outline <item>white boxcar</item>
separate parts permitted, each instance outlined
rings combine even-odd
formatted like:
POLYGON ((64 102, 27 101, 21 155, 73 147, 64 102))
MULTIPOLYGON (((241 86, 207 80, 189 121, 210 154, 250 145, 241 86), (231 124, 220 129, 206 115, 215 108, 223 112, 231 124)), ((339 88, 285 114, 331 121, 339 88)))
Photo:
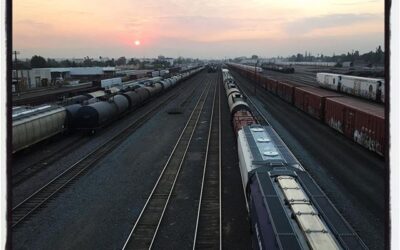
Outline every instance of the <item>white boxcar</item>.
POLYGON ((336 74, 328 73, 317 73, 317 81, 320 86, 326 88, 334 90, 356 96, 384 103, 385 102, 384 89, 384 80, 382 79, 371 78, 352 76, 336 74))
POLYGON ((12 115, 13 122, 12 125, 12 149, 13 153, 20 150, 28 147, 41 141, 57 134, 64 130, 66 115, 65 107, 49 105, 37 107, 12 115))

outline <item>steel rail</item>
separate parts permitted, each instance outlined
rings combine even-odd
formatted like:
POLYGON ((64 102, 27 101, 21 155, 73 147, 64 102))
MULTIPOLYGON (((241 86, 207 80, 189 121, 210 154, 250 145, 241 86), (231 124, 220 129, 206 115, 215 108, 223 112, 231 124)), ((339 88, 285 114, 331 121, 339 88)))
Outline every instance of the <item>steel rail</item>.
MULTIPOLYGON (((78 147, 88 141, 89 137, 82 136, 75 140, 69 143, 58 150, 53 154, 42 159, 24 168, 24 169, 13 174, 11 178, 12 184, 13 187, 18 185, 24 182, 31 177, 36 173, 41 171, 45 169, 53 163, 60 159, 67 154, 77 149, 76 144, 78 142, 78 147)), ((188 86, 184 85, 179 87, 177 91, 179 91, 188 86)), ((133 112, 137 112, 138 108, 127 113, 129 114, 133 112)), ((191 93, 194 94, 196 87, 194 87, 191 93)), ((141 107, 142 109, 144 104, 149 103, 147 100, 141 107)), ((190 98, 191 96, 186 97, 190 98)))
POLYGON ((14 187, 24 182, 36 173, 47 168, 49 166, 67 154, 71 152, 77 148, 77 145, 83 145, 87 140, 88 142, 88 137, 79 136, 77 139, 72 141, 58 149, 57 151, 50 155, 43 158, 38 161, 33 163, 26 167, 22 170, 15 173, 11 176, 11 182, 13 187, 14 187))
POLYGON ((210 117, 210 121, 209 132, 207 142, 206 154, 204 162, 202 179, 199 202, 193 244, 193 249, 200 249, 209 248, 215 249, 217 248, 222 249, 222 241, 221 190, 221 128, 220 105, 220 90, 219 77, 216 84, 216 90, 218 87, 218 107, 215 106, 217 95, 215 90, 213 100, 212 111, 210 117), (217 112, 213 111, 218 108, 217 112))
POLYGON ((61 173, 28 197, 13 208, 11 212, 12 217, 11 222, 11 227, 13 228, 42 206, 69 183, 81 175, 107 154, 117 147, 127 137, 147 121, 169 101, 180 94, 177 92, 167 96, 158 104, 142 115, 116 135, 102 144, 61 173))
POLYGON ((221 89, 224 90, 223 88, 222 79, 222 74, 220 74, 220 76, 218 80, 219 86, 219 113, 219 139, 218 137, 219 143, 219 171, 219 194, 220 192, 219 199, 219 205, 220 203, 219 210, 219 216, 220 240, 220 248, 221 250, 223 246, 222 223, 222 132, 221 128, 222 124, 221 119, 221 89))
POLYGON ((209 91, 211 83, 206 87, 203 91, 195 106, 172 151, 157 180, 142 210, 124 244, 123 249, 150 249, 153 244, 164 214, 172 193, 182 165, 194 133, 195 131, 209 91))

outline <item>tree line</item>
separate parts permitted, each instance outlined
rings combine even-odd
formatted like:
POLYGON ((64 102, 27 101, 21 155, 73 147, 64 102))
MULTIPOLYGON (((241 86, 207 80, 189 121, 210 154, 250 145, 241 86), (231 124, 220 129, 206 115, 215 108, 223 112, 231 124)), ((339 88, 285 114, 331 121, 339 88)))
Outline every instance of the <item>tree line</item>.
MULTIPOLYGON (((66 59, 60 61, 50 58, 45 59, 44 57, 35 54, 32 58, 24 60, 25 61, 19 60, 13 62, 13 67, 20 69, 42 68, 71 67, 91 67, 95 66, 104 67, 110 66, 129 65, 137 65, 139 69, 143 69, 147 67, 158 69, 162 69, 167 68, 172 66, 171 63, 166 60, 164 56, 160 56, 156 59, 151 62, 144 60, 140 60, 136 58, 132 58, 128 60, 126 57, 122 56, 115 60, 114 58, 109 59, 107 58, 106 60, 100 56, 98 60, 87 56, 83 58, 83 60, 78 61, 66 59)), ((194 62, 199 62, 199 59, 195 59, 179 57, 174 60, 174 64, 182 64, 194 62)))
MULTIPOLYGON (((128 62, 125 57, 121 57, 116 60, 113 58, 105 60, 101 57, 97 60, 88 57, 84 57, 82 61, 77 61, 66 59, 60 61, 50 58, 45 59, 44 57, 38 55, 34 55, 31 59, 27 59, 23 61, 21 60, 14 61, 14 65, 13 66, 19 69, 43 68, 58 67, 87 67, 98 66, 103 67, 120 65, 124 65, 128 62)), ((132 60, 128 61, 132 64, 139 63, 139 60, 132 60)))
POLYGON ((285 58, 289 61, 294 62, 313 62, 317 61, 326 62, 333 62, 337 63, 350 62, 361 61, 369 65, 384 65, 384 52, 380 46, 378 46, 375 51, 371 51, 363 54, 360 54, 358 50, 353 51, 346 54, 345 53, 338 55, 333 54, 332 56, 328 56, 321 54, 323 53, 317 55, 313 55, 309 52, 304 54, 305 55, 298 53, 297 55, 293 55, 285 58))
MULTIPOLYGON (((331 56, 324 55, 323 53, 315 55, 312 55, 312 53, 306 51, 304 54, 300 53, 287 57, 279 56, 272 59, 277 59, 278 61, 301 62, 333 62, 339 65, 344 62, 355 62, 357 61, 362 62, 368 65, 384 65, 385 59, 384 51, 382 49, 379 45, 375 50, 362 54, 357 50, 337 55, 335 53, 331 56)), ((246 57, 238 57, 232 60, 238 62, 242 61, 246 57)), ((254 60, 258 60, 260 58, 256 55, 252 55, 250 58, 254 60)))

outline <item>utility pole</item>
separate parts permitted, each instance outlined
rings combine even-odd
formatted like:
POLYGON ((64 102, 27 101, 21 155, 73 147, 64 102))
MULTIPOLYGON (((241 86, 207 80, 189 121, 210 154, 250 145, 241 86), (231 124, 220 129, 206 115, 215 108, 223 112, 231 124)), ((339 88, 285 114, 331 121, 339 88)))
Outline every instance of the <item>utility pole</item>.
POLYGON ((16 73, 16 84, 15 89, 17 92, 17 86, 19 86, 18 81, 18 76, 17 61, 17 54, 21 54, 20 53, 19 51, 13 51, 13 52, 15 59, 14 58, 15 62, 14 66, 16 73))
POLYGON ((254 95, 256 96, 257 81, 257 72, 256 68, 257 70, 258 59, 255 64, 254 70, 255 74, 255 78, 254 91, 254 95))

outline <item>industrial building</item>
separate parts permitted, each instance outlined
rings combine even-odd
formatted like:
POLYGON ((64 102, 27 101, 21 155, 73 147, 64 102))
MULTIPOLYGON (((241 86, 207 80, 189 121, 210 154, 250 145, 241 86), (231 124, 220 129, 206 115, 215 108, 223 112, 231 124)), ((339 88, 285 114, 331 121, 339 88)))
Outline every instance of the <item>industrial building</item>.
POLYGON ((115 76, 116 67, 72 67, 70 68, 35 68, 28 70, 13 70, 12 79, 13 77, 13 84, 12 88, 13 92, 19 92, 30 89, 35 88, 42 87, 55 86, 63 84, 66 82, 100 80, 105 78, 109 78, 115 76))

